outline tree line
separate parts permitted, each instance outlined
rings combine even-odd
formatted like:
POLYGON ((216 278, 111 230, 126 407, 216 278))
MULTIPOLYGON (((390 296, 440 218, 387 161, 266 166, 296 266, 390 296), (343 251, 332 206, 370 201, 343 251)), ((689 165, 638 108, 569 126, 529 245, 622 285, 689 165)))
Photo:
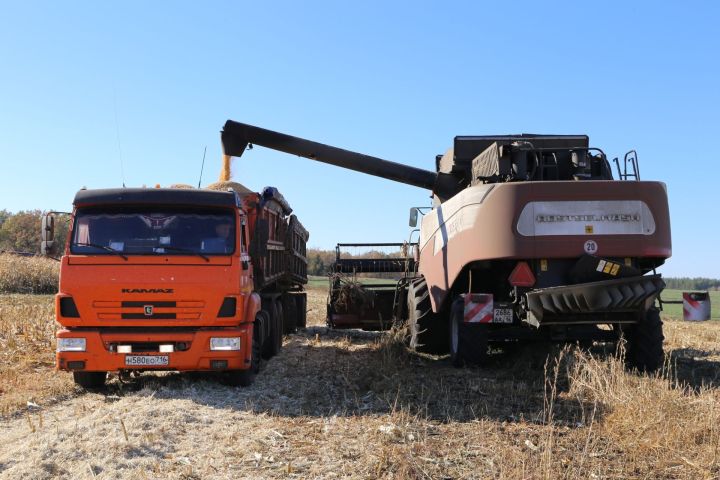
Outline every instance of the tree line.
MULTIPOLYGON (((26 210, 12 213, 4 209, 0 211, 0 252, 7 252, 31 254, 40 254, 41 219, 43 212, 39 210, 26 210)), ((56 217, 55 232, 55 242, 54 251, 60 252, 64 250, 69 223, 66 217, 60 215, 56 217)))
POLYGON ((664 278, 667 288, 682 290, 720 290, 720 280, 711 278, 697 277, 692 278, 686 277, 674 278, 670 277, 668 278, 664 278))

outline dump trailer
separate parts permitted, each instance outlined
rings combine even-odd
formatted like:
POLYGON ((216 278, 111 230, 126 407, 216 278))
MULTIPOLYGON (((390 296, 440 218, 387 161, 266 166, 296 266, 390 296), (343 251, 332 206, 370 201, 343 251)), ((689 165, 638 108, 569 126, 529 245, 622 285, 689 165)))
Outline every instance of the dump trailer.
POLYGON ((587 135, 531 135, 455 136, 453 147, 435 158, 435 171, 425 170, 249 125, 228 120, 221 135, 226 155, 241 156, 250 143, 430 190, 433 202, 429 212, 411 208, 411 226, 415 226, 421 213, 416 277, 409 279, 405 297, 412 347, 431 353, 449 353, 453 364, 483 363, 490 345, 534 340, 568 342, 615 341, 626 338, 628 364, 643 370, 655 370, 663 362, 663 334, 657 299, 665 284, 656 270, 672 253, 666 185, 658 181, 641 181, 636 152, 630 151, 622 160, 614 159, 615 169, 602 150, 591 146, 587 135))
POLYGON ((336 259, 330 266, 326 321, 329 327, 338 329, 359 328, 366 330, 385 330, 395 324, 397 319, 404 318, 404 303, 398 300, 405 293, 407 279, 415 276, 415 260, 407 252, 417 244, 399 243, 337 243, 336 248, 336 259), (354 248, 376 249, 389 248, 394 250, 393 255, 362 256, 350 257, 343 254, 345 250, 354 248), (386 274, 384 278, 378 278, 379 274, 386 274))
MULTIPOLYGON (((168 188, 132 188, 81 190, 75 196, 68 242, 61 260, 59 292, 56 296, 56 320, 62 327, 57 333, 57 369, 72 372, 76 383, 88 389, 103 386, 107 372, 125 373, 148 370, 203 371, 222 372, 229 384, 250 385, 262 361, 278 353, 282 345, 282 334, 305 324, 306 297, 302 287, 307 281, 306 245, 308 234, 278 190, 268 187, 261 193, 168 188)), ((48 253, 54 240, 54 218, 51 214, 42 220, 43 250, 48 253)))

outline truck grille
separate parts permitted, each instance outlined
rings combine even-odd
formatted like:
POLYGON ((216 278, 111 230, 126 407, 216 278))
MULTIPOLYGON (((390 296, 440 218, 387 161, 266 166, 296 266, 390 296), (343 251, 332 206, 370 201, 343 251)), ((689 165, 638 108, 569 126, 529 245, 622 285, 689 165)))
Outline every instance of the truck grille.
POLYGON ((147 301, 94 301, 93 306, 96 310, 98 319, 103 320, 143 320, 147 319, 154 320, 174 319, 189 320, 195 320, 200 318, 202 310, 205 306, 205 302, 201 301, 157 301, 149 300, 147 301))

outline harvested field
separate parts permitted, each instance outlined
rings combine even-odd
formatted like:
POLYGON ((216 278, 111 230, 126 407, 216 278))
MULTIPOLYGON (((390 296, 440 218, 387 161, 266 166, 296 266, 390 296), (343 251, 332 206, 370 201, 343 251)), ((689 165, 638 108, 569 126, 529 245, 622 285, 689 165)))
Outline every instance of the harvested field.
POLYGON ((621 361, 597 345, 590 353, 554 348, 517 354, 497 353, 487 368, 453 369, 446 360, 410 355, 387 335, 358 331, 330 331, 323 326, 325 289, 312 288, 309 297, 309 328, 286 338, 280 355, 265 364, 254 385, 243 390, 219 385, 216 379, 186 374, 142 375, 126 384, 113 379, 105 393, 85 393, 73 387, 67 374, 52 372, 52 309, 50 296, 1 296, 0 301, 1 382, 3 417, 0 421, 0 478, 295 478, 713 478, 720 475, 717 453, 720 442, 720 349, 720 323, 688 324, 673 320, 666 321, 667 370, 654 378, 624 372, 621 361))

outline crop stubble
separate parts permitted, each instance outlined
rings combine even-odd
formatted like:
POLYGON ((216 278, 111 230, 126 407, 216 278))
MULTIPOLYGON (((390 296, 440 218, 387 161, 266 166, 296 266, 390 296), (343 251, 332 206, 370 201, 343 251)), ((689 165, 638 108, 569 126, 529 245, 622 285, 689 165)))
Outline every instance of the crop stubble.
POLYGON ((715 323, 689 324, 671 320, 666 323, 667 369, 655 379, 626 372, 620 360, 597 345, 590 353, 558 349, 493 355, 489 367, 456 370, 445 361, 406 353, 390 335, 358 331, 332 331, 324 328, 325 290, 313 288, 309 294, 309 328, 286 338, 281 354, 266 364, 252 387, 243 389, 221 386, 216 379, 184 374, 145 374, 125 385, 113 378, 106 393, 83 393, 73 387, 67 374, 52 372, 53 330, 51 296, 0 296, 0 365, 2 420, 0 424, 0 477, 67 478, 224 478, 229 475, 258 478, 589 478, 708 478, 718 476, 718 379, 720 327, 715 323))

